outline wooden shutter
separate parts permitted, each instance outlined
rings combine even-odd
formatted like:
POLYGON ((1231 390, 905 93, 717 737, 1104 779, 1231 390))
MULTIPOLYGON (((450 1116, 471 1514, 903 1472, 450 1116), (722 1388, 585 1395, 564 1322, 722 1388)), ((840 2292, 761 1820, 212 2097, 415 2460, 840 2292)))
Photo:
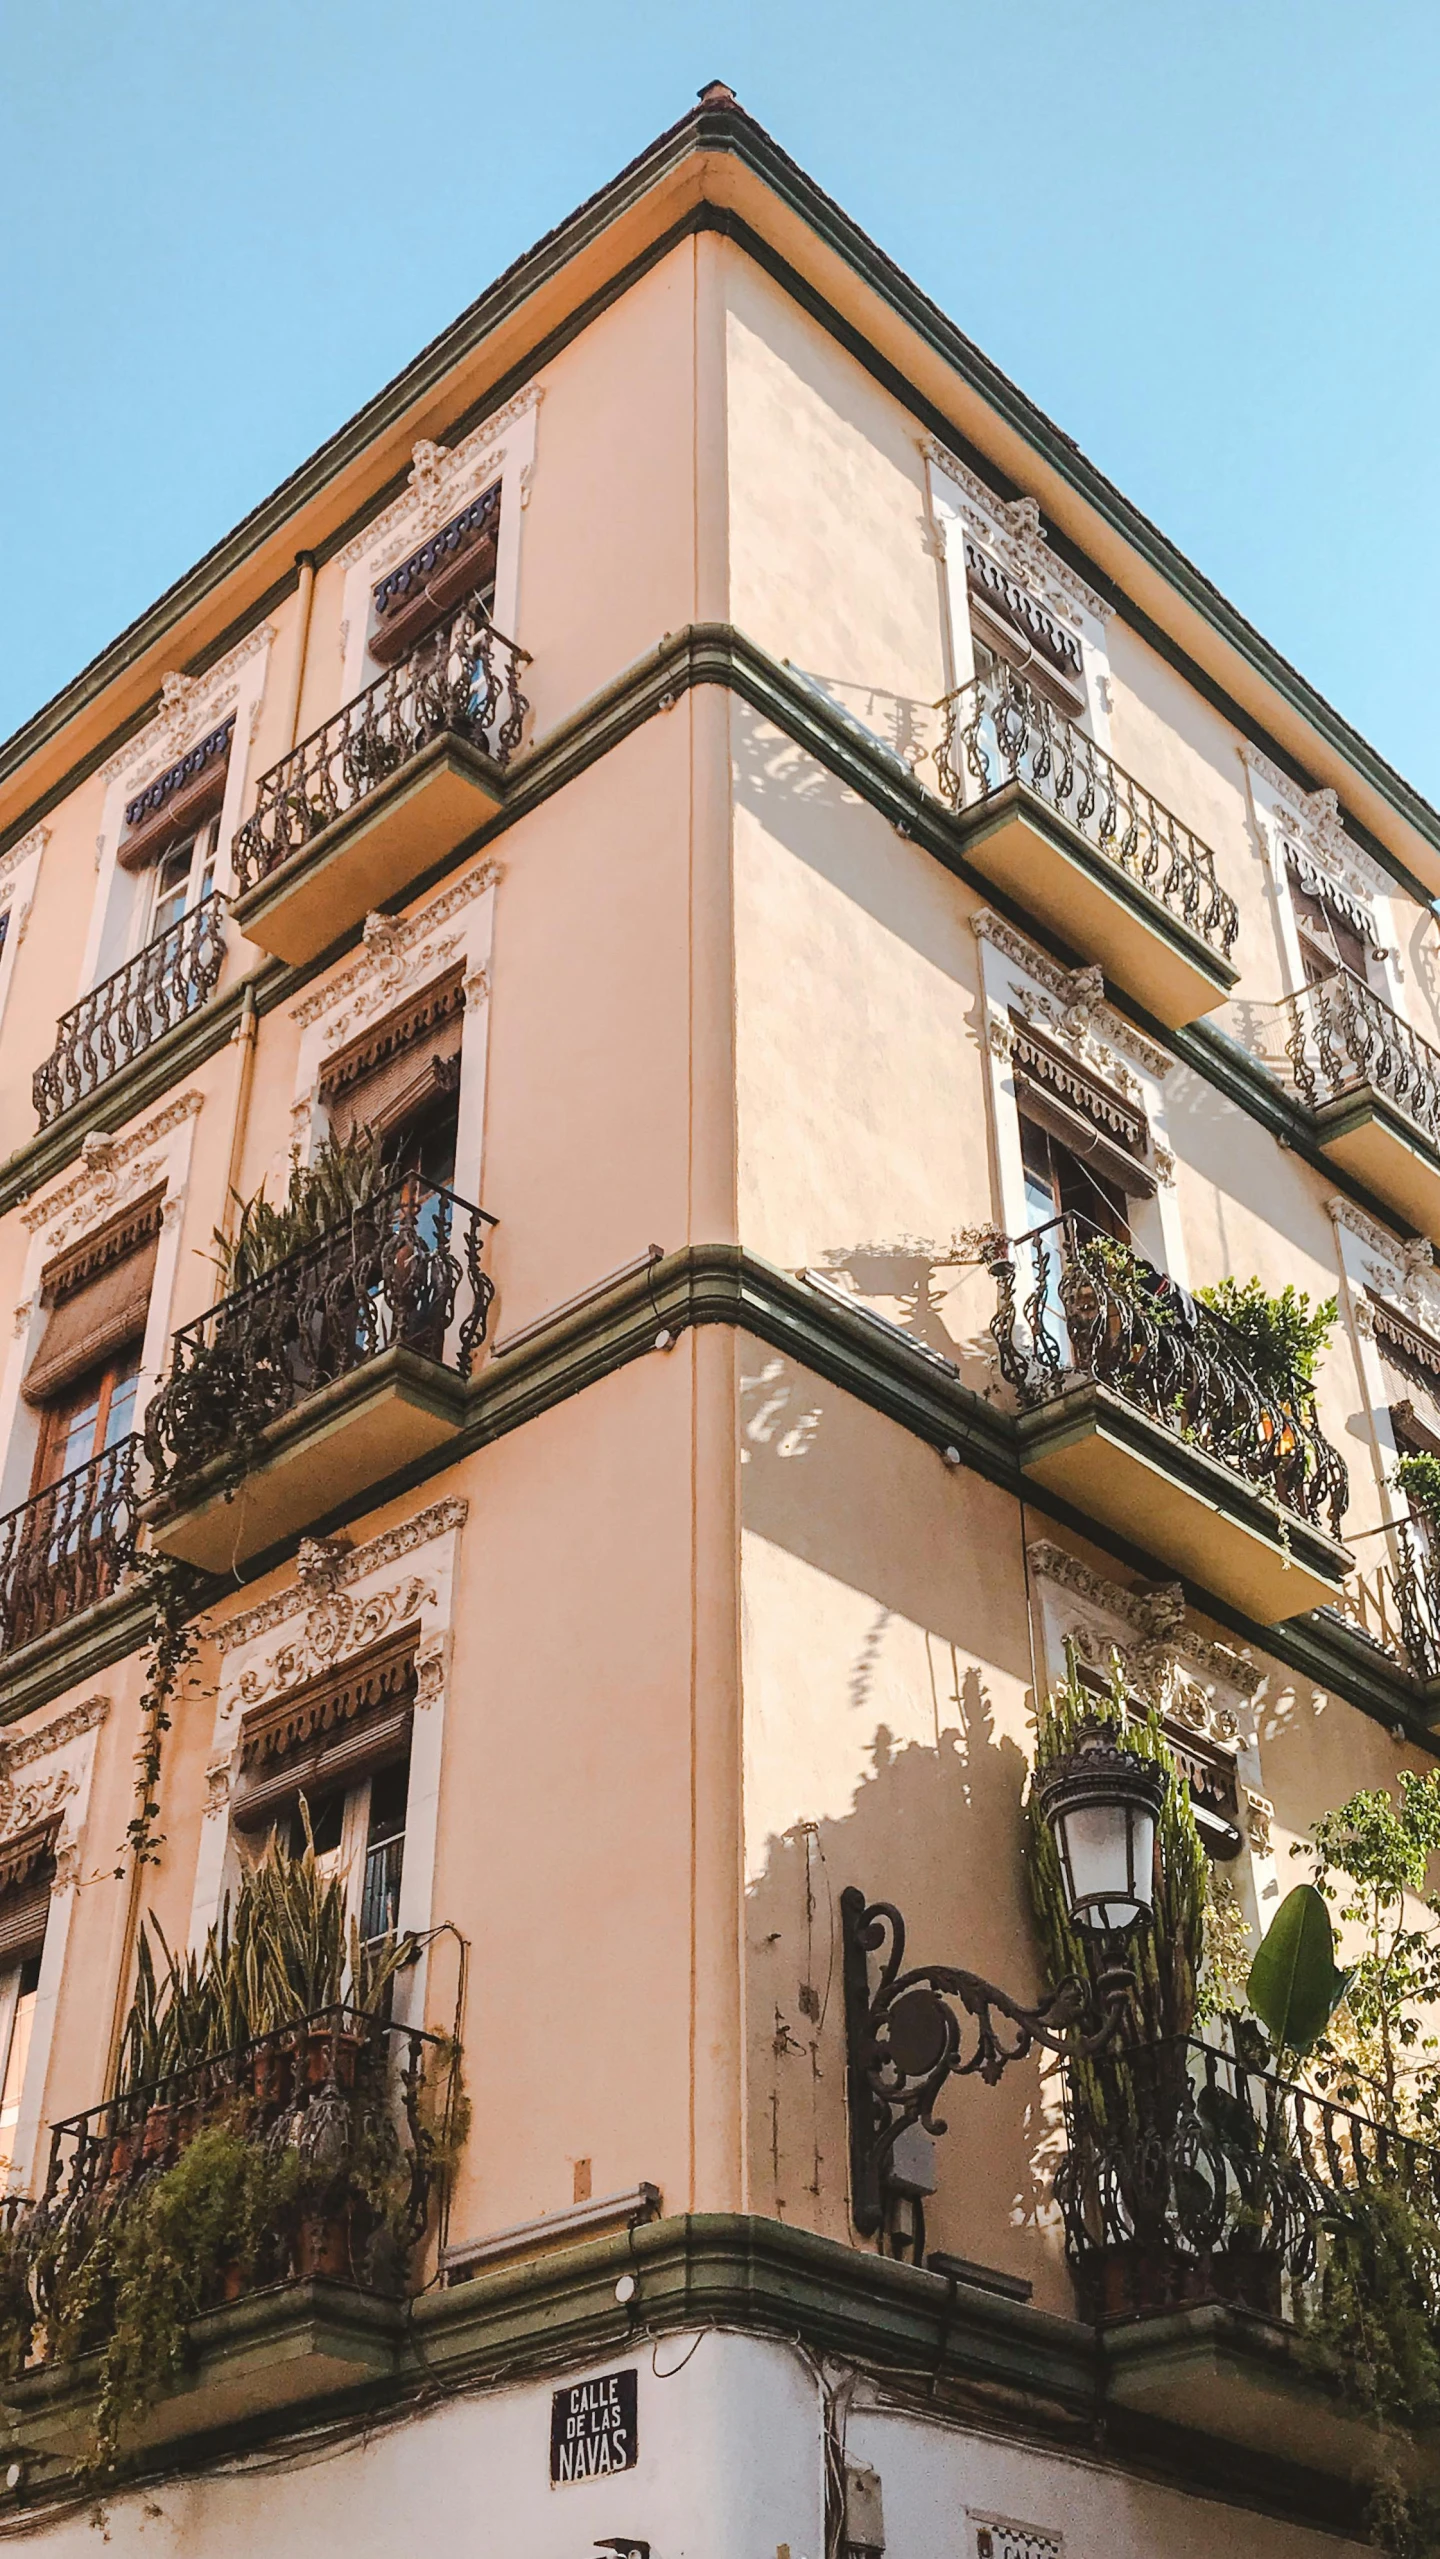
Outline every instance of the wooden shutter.
POLYGON ((157 1190, 44 1268, 40 1295, 48 1311, 45 1329, 23 1384, 23 1396, 32 1406, 50 1402, 65 1388, 144 1331, 153 1281, 164 1199, 164 1190, 157 1190))

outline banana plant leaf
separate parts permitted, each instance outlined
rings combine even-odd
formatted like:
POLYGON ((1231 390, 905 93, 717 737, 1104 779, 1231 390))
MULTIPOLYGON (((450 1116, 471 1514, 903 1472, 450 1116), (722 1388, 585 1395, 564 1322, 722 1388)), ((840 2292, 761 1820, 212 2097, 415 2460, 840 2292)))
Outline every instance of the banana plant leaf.
POLYGON ((1314 1885, 1300 1884, 1286 1897, 1255 1954, 1248 1978, 1249 2002, 1276 2044, 1296 2052, 1307 2052, 1321 2036, 1349 1986, 1350 1974, 1336 1967, 1333 1929, 1327 1904, 1314 1885))

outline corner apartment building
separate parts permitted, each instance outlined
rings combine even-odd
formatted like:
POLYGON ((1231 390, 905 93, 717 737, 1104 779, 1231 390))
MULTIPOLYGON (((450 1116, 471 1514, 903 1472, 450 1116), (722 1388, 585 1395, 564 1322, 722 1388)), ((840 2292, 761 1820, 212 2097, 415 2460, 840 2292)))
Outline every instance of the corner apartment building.
MULTIPOLYGON (((1057 2196, 1064 2072, 1049 2053, 945 2091, 947 2127, 857 2222, 842 1896, 896 1906, 915 1962, 971 1966, 1029 2004, 1042 1989, 1022 1849, 1034 1706, 1075 1641, 1163 1706, 1224 1880, 1254 1932, 1288 1886, 1290 1843, 1353 1789, 1431 1766, 1439 1646, 1428 1551, 1391 1482, 1399 1453, 1440 1447, 1440 818, 719 87, 694 110, 518 264, 11 741, 0 763, 0 1960, 0 2129, 15 2189, 39 2196, 101 2140, 142 1915, 198 1947, 257 1836, 306 1798, 366 1927, 414 1931, 424 1950, 395 1991, 396 2032, 459 2029, 471 2126, 399 2297, 304 2274, 212 2309, 105 2505, 119 2555, 172 2530, 196 2559, 254 2540, 698 2559, 1145 2559, 1218 2547, 1310 2559, 1357 2535, 1362 2451, 1272 2315, 1214 2298, 1097 2326, 1057 2196), (379 1202, 226 1299, 211 1240, 242 1199, 360 1126, 384 1136, 379 1202), (1195 1291, 1229 1273, 1340 1300, 1310 1419, 1269 1406, 1195 1291), (155 1863, 130 1847, 154 1597, 144 1552, 191 1566, 194 1647, 159 1746, 155 1863), (1082 1237, 1100 1232, 1184 1312, 1183 1379, 1134 1291, 1075 1287, 1082 1237)), ((4 2396, 3 2529, 87 2552, 83 2373, 38 2362, 4 2396)))

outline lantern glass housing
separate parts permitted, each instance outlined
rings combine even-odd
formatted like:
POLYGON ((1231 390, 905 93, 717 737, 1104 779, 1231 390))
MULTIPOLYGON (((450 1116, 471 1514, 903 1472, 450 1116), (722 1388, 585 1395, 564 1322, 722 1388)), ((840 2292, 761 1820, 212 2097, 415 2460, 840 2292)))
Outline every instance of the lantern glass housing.
POLYGON ((1153 1900, 1155 1825, 1167 1780, 1159 1767, 1117 1747, 1100 1725, 1083 1727, 1071 1752, 1045 1775, 1039 1787, 1041 1810, 1055 1837, 1068 1913, 1073 1924, 1098 1934, 1124 1936, 1149 1914, 1153 1900))

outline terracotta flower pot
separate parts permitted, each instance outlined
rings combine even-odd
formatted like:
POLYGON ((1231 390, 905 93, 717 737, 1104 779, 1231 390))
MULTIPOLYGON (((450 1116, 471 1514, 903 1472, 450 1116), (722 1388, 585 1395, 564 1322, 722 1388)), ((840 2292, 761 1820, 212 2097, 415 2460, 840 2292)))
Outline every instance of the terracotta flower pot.
POLYGON ((166 2107, 152 2107, 145 2118, 140 2157, 149 2165, 162 2161, 169 2151, 174 2122, 174 2109, 166 2107))
POLYGON ((250 2070, 252 2095, 259 2106, 276 2107, 284 2102, 289 2093, 292 2054, 278 2044, 270 2043, 261 2046, 252 2054, 250 2070))
POLYGON ((365 2038, 352 2030, 315 2027, 307 2030, 304 2040, 303 2065, 304 2084, 311 2090, 323 2086, 333 2073, 338 2086, 347 2090, 354 2087, 358 2057, 365 2038))

